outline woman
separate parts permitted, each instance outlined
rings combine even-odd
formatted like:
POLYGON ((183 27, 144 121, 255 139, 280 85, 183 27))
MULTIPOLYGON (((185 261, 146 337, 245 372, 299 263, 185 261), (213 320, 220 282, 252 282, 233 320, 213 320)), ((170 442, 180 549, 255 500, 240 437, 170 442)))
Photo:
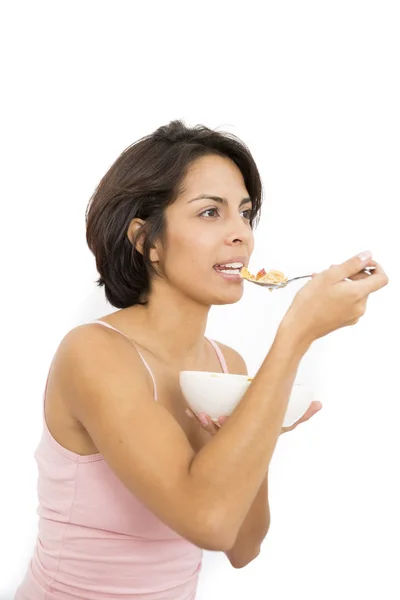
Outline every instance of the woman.
MULTIPOLYGON (((39 536, 25 579, 17 592, 16 600, 91 600, 133 598, 186 600, 195 598, 203 548, 224 551, 235 568, 244 566, 257 556, 269 526, 267 471, 282 424, 290 392, 300 360, 314 340, 338 328, 355 323, 364 312, 368 294, 387 284, 387 277, 370 255, 354 258, 317 275, 298 292, 277 333, 274 343, 243 400, 221 429, 189 416, 178 384, 181 369, 246 373, 245 362, 235 350, 204 337, 210 306, 239 302, 244 288, 237 269, 248 264, 253 248, 253 229, 261 209, 261 181, 249 149, 235 137, 198 126, 192 130, 176 120, 126 149, 101 181, 92 198, 87 211, 87 241, 93 253, 107 299, 118 310, 97 321, 74 328, 62 340, 50 368, 45 394, 43 437, 36 453, 39 475, 39 536), (373 276, 357 275, 367 263, 377 266, 373 276), (347 276, 359 281, 343 282, 347 276)), ((306 420, 321 407, 315 403, 301 421, 306 420)))

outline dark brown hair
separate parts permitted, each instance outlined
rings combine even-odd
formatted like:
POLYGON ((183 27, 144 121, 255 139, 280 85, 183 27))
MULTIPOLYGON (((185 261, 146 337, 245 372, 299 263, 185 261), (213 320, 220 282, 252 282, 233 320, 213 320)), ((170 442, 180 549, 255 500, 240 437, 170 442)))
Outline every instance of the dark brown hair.
POLYGON ((158 239, 162 241, 165 233, 165 210, 179 194, 183 180, 192 162, 203 156, 213 154, 227 157, 233 161, 240 170, 253 205, 250 224, 253 228, 259 219, 262 200, 262 184, 256 164, 247 146, 233 134, 213 130, 201 125, 189 128, 181 121, 177 120, 159 128, 151 134, 142 138, 124 150, 101 180, 90 200, 86 212, 86 237, 88 245, 95 257, 99 277, 97 284, 105 287, 106 298, 114 307, 124 308, 137 304, 146 304, 150 286, 150 274, 156 272, 149 258, 150 249, 158 239), (129 224, 135 217, 146 221, 137 234, 145 233, 142 255, 135 247, 136 236, 132 244, 127 235, 129 224))

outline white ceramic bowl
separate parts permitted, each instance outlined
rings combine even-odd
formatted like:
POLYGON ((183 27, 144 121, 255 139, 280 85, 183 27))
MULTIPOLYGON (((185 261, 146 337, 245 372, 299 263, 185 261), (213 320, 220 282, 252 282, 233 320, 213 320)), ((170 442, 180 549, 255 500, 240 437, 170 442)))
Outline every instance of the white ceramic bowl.
MULTIPOLYGON (((208 414, 213 421, 217 421, 220 416, 229 416, 233 411, 251 384, 252 378, 244 375, 195 371, 180 371, 180 386, 185 399, 191 410, 197 415, 201 412, 208 414)), ((312 386, 295 382, 291 394, 283 423, 284 428, 290 426, 304 414, 314 399, 312 386)))

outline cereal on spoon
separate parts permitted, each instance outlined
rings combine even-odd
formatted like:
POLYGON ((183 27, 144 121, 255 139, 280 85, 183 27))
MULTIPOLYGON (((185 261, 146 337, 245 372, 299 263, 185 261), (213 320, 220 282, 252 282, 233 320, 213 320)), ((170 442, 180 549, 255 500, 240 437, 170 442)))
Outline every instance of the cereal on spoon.
MULTIPOLYGON (((288 278, 282 272, 275 270, 266 271, 263 267, 256 275, 252 275, 249 270, 245 267, 243 267, 240 273, 241 277, 250 281, 254 281, 262 283, 282 284, 287 282, 288 278)), ((269 289, 272 291, 273 287, 269 289)))

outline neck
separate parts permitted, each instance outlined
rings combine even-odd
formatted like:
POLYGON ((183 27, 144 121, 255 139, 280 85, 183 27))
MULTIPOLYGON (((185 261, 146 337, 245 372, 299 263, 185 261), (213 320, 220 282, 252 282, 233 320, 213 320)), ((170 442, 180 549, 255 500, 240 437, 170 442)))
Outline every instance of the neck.
POLYGON ((203 357, 205 344, 204 338, 210 306, 198 303, 191 298, 180 293, 175 289, 164 286, 162 290, 153 290, 149 297, 147 305, 139 305, 124 310, 128 319, 130 314, 135 322, 140 314, 141 329, 148 343, 149 349, 170 364, 193 365, 203 357))

